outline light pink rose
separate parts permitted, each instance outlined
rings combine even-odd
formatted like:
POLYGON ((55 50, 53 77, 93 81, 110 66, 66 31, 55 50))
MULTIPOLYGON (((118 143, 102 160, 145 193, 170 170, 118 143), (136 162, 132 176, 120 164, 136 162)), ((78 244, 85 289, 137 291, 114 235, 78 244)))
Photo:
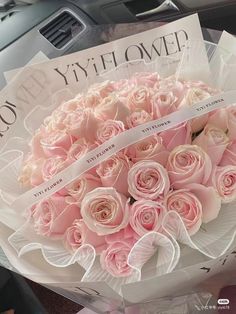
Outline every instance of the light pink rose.
POLYGON ((45 161, 44 159, 36 159, 31 154, 31 157, 26 160, 21 170, 20 176, 19 176, 18 180, 24 187, 28 187, 28 188, 40 185, 44 181, 42 173, 42 169, 45 161))
POLYGON ((166 211, 165 207, 159 203, 151 200, 140 199, 132 204, 131 206, 128 206, 129 211, 130 215, 130 224, 134 231, 141 237, 147 233, 151 231, 161 232, 162 228, 162 221, 166 211))
POLYGON ((123 102, 119 99, 117 95, 113 94, 111 94, 111 95, 103 99, 101 103, 95 108, 95 115, 100 119, 105 121, 109 119, 111 120, 115 120, 122 121, 125 125, 126 123, 126 118, 130 115, 130 111, 129 110, 123 102))
MULTIPOLYGON (((69 160, 70 160, 74 161, 79 159, 85 155, 87 153, 88 153, 91 148, 91 145, 83 138, 82 138, 73 143, 69 150, 67 155, 69 160)), ((95 147, 97 145, 94 145, 94 149, 95 147)))
POLYGON ((171 76, 169 77, 168 77, 159 81, 159 85, 158 83, 156 86, 157 91, 172 93, 176 99, 176 105, 178 106, 182 100, 185 94, 186 90, 186 88, 183 83, 172 76, 171 76))
POLYGON ((77 97, 73 99, 67 101, 60 105, 60 106, 61 107, 57 108, 63 112, 70 113, 68 112, 73 112, 79 109, 82 109, 84 106, 83 96, 81 95, 77 95, 77 97))
POLYGON ((202 223, 202 205, 198 198, 192 193, 187 190, 183 189, 181 189, 176 191, 170 192, 167 196, 165 200, 165 205, 167 209, 167 211, 174 211, 178 213, 182 219, 183 222, 190 236, 194 235, 200 228, 200 227, 202 223))
POLYGON ((108 80, 102 82, 96 83, 89 87, 88 93, 97 93, 103 98, 107 97, 112 93, 114 92, 114 86, 112 82, 108 80))
POLYGON ((128 212, 125 211, 127 199, 124 195, 120 194, 113 188, 106 188, 98 188, 92 191, 85 196, 82 202, 81 207, 81 214, 86 224, 90 230, 95 232, 99 235, 105 235, 115 233, 126 227, 128 223, 128 212))
POLYGON ((53 237, 62 237, 66 231, 68 227, 70 227, 75 219, 81 219, 80 211, 79 207, 74 204, 70 205, 66 204, 64 196, 55 195, 47 199, 42 201, 36 205, 33 216, 34 222, 34 227, 37 233, 44 236, 53 237))
POLYGON ((211 125, 221 129, 225 132, 227 131, 227 127, 228 117, 227 109, 223 108, 212 111, 212 112, 209 113, 209 117, 207 123, 211 125))
POLYGON ((218 215, 221 208, 221 200, 214 187, 210 186, 206 186, 199 184, 189 184, 186 190, 190 191, 192 193, 198 198, 201 203, 202 207, 202 221, 203 223, 207 223, 215 219, 218 215))
POLYGON ((134 87, 134 85, 130 80, 124 79, 123 79, 113 82, 113 85, 116 93, 122 100, 122 98, 126 98, 134 87))
POLYGON ((231 106, 227 111, 228 111, 228 136, 230 139, 231 140, 235 140, 236 138, 236 126, 235 128, 236 124, 236 105, 233 105, 235 106, 231 106))
POLYGON ((128 128, 132 128, 137 126, 148 122, 152 120, 152 118, 150 114, 143 110, 137 110, 133 112, 127 118, 127 124, 128 128))
POLYGON ((65 187, 68 196, 65 199, 67 203, 75 203, 80 205, 82 201, 86 194, 97 188, 101 186, 101 182, 99 178, 94 176, 90 174, 84 174, 83 176, 65 187))
POLYGON ((101 96, 99 92, 95 91, 88 91, 85 96, 84 99, 85 106, 86 108, 91 107, 89 108, 94 108, 100 104, 103 98, 101 96))
POLYGON ((115 277, 127 277, 131 275, 133 270, 128 264, 128 256, 134 244, 133 241, 124 240, 120 239, 119 241, 111 243, 106 250, 102 252, 100 257, 100 261, 102 268, 115 277))
POLYGON ((141 199, 152 200, 156 200, 160 199, 166 195, 170 188, 170 184, 168 174, 165 168, 160 164, 156 162, 147 160, 145 161, 141 161, 135 164, 130 170, 128 174, 128 178, 129 192, 132 197, 137 200, 141 199))
POLYGON ((57 109, 58 110, 54 110, 52 114, 46 118, 44 120, 44 124, 46 131, 50 133, 51 132, 61 130, 63 131, 65 129, 65 125, 64 121, 67 116, 67 113, 57 109))
POLYGON ((97 173, 101 180, 103 186, 107 187, 111 187, 115 188, 118 192, 123 194, 127 196, 129 195, 128 190, 128 184, 127 179, 129 170, 132 166, 132 162, 123 154, 122 153, 118 153, 118 154, 111 157, 106 160, 99 165, 97 169, 97 173))
POLYGON ((67 164, 64 158, 63 157, 55 156, 56 157, 52 157, 44 161, 44 163, 42 167, 42 176, 44 181, 46 181, 50 179, 58 173, 67 167, 67 164))
POLYGON ((229 143, 229 144, 224 152, 223 156, 221 160, 220 165, 221 166, 233 165, 236 166, 236 140, 232 141, 234 142, 229 143))
POLYGON ((138 87, 134 87, 132 91, 130 93, 127 98, 127 104, 131 111, 139 110, 143 110, 149 113, 151 113, 152 108, 151 107, 152 91, 153 90, 149 88, 144 86, 136 86, 138 87))
POLYGON ((159 82, 160 78, 160 76, 155 71, 154 73, 150 72, 138 72, 131 77, 130 82, 136 85, 141 86, 145 86, 151 88, 152 88, 159 82))
POLYGON ((212 166, 211 159, 203 149, 198 146, 194 145, 180 145, 173 150, 170 154, 168 160, 166 168, 167 168, 171 184, 171 186, 177 189, 181 189, 188 186, 188 184, 193 183, 206 184, 211 174, 212 170, 212 166))
POLYGON ((190 81, 184 81, 185 86, 189 89, 194 88, 199 88, 204 91, 208 92, 209 94, 214 95, 220 92, 216 89, 206 84, 202 81, 192 81, 188 80, 190 81))
POLYGON ((74 141, 73 137, 65 132, 61 131, 55 131, 52 133, 50 133, 40 140, 40 144, 44 152, 44 155, 47 157, 59 156, 66 157, 67 153, 74 141))
POLYGON ((161 137, 163 141, 163 145, 167 148, 166 149, 170 151, 174 149, 175 147, 180 145, 191 144, 191 127, 189 123, 188 122, 184 122, 177 126, 168 130, 164 131, 160 133, 160 137, 161 137))
POLYGON ((125 154, 135 163, 139 161, 146 160, 155 161, 165 166, 169 155, 169 153, 163 144, 163 141, 161 137, 157 135, 153 135, 143 140, 138 142, 135 144, 130 146, 125 150, 125 154))
MULTIPOLYGON (((140 237, 133 229, 130 225, 129 223, 125 228, 120 230, 120 231, 113 234, 106 235, 105 237, 106 241, 108 244, 122 240, 127 241, 125 240, 136 242, 140 237)), ((129 204, 126 205, 129 206, 129 204)))
MULTIPOLYGON (((184 107, 191 107, 195 104, 204 100, 211 97, 211 94, 203 89, 199 88, 190 88, 186 93, 179 107, 179 108, 184 107)), ((192 132, 197 132, 204 128, 208 120, 208 114, 206 114, 199 117, 195 118, 191 120, 191 124, 192 132)))
POLYGON ((29 144, 31 149, 31 151, 35 159, 46 158, 45 153, 41 145, 41 140, 45 138, 47 133, 44 127, 42 127, 36 131, 35 134, 29 144))
POLYGON ((114 137, 124 131, 125 131, 125 128, 123 122, 114 120, 108 120, 101 124, 97 131, 97 141, 100 145, 101 144, 114 137))
POLYGON ((209 156, 212 162, 212 164, 218 165, 222 158, 224 152, 229 142, 229 140, 227 136, 224 132, 224 131, 218 128, 211 125, 207 124, 202 132, 194 139, 193 144, 197 145, 203 149, 209 156))
POLYGON ((78 139, 83 138, 84 138, 88 141, 93 143, 95 141, 96 137, 96 133, 99 126, 101 122, 100 120, 96 118, 92 109, 86 109, 82 110, 79 110, 75 112, 68 113, 64 121, 64 123, 66 127, 66 132, 71 135, 78 139))
POLYGON ((229 165, 227 166, 221 167, 217 167, 214 169, 212 177, 210 182, 211 182, 214 187, 217 191, 223 203, 229 203, 235 200, 236 198, 236 166, 234 165, 229 165))
POLYGON ((211 97, 211 94, 205 90, 200 88, 189 88, 185 94, 184 98, 181 103, 180 106, 181 107, 190 107, 197 103, 202 101, 206 99, 211 97))
POLYGON ((92 245, 96 250, 98 254, 107 247, 106 243, 105 238, 104 236, 99 236, 95 233, 88 229, 87 225, 82 221, 84 220, 76 219, 73 223, 73 225, 68 228, 65 233, 63 241, 66 248, 71 251, 75 252, 77 249, 86 244, 92 245))
POLYGON ((154 119, 158 119, 171 113, 177 111, 178 107, 177 105, 178 103, 178 99, 174 94, 173 92, 164 90, 158 90, 154 95, 151 102, 152 104, 152 115, 154 119))

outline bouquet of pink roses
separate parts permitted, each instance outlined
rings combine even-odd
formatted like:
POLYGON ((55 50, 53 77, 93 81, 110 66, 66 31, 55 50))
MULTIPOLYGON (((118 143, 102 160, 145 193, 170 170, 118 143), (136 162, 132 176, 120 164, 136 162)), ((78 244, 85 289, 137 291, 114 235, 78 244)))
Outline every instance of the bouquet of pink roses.
MULTIPOLYGON (((130 276, 136 263, 147 261, 153 253, 137 247, 147 245, 149 241, 153 241, 153 233, 169 236, 179 239, 172 225, 177 222, 183 233, 181 241, 193 243, 191 238, 218 216, 223 204, 233 202, 236 198, 235 117, 236 107, 220 108, 171 127, 166 123, 167 129, 159 133, 154 125, 162 118, 173 113, 177 114, 181 121, 181 113, 198 103, 218 94, 217 90, 200 81, 192 81, 178 80, 174 77, 161 78, 156 72, 139 72, 129 78, 112 81, 107 80, 93 85, 85 92, 68 101, 64 102, 46 118, 31 140, 29 153, 25 155, 19 178, 20 185, 27 188, 33 188, 48 182, 63 170, 67 171, 73 163, 87 156, 88 152, 94 152, 94 158, 87 158, 88 165, 95 160, 97 165, 84 173, 75 173, 75 180, 70 176, 70 183, 53 193, 48 190, 51 195, 34 204, 26 213, 27 219, 32 224, 36 234, 53 239, 60 239, 67 250, 73 252, 86 245, 92 246, 99 257, 102 268, 115 277, 130 276), (116 148, 116 152, 108 158, 103 157, 120 142, 125 148, 116 148), (136 129, 141 126, 145 136, 141 141, 136 135, 136 129), (122 140, 126 137, 125 146, 122 140)), ((205 252, 199 243, 200 248, 207 256, 216 257, 219 252, 205 252)))
MULTIPOLYGON (((137 61, 123 64, 99 78, 78 94, 62 90, 55 97, 57 103, 48 108, 31 110, 24 121, 24 128, 31 136, 30 140, 12 138, 0 160, 5 164, 0 171, 4 180, 0 181, 1 202, 9 207, 7 221, 17 213, 22 221, 20 228, 9 225, 15 231, 8 236, 8 241, 20 257, 39 248, 45 261, 53 268, 69 267, 75 263, 78 267, 78 278, 83 283, 106 282, 117 294, 122 295, 122 286, 169 273, 175 270, 182 256, 182 248, 187 247, 201 253, 205 260, 218 258, 228 250, 234 239, 236 227, 236 98, 235 91, 222 91, 219 86, 190 78, 173 65, 173 61, 160 57, 156 62, 148 64, 137 61), (169 67, 164 76, 166 61, 169 67)), ((183 59, 180 68, 184 65, 183 59)))

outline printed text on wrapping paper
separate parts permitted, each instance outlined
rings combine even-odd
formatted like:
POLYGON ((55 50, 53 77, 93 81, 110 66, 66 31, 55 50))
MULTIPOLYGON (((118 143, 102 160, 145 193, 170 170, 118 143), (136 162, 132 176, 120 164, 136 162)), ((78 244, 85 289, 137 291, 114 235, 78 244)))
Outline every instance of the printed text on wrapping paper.
POLYGON ((4 136, 4 133, 8 131, 11 125, 13 125, 16 121, 17 120, 16 105, 6 100, 4 104, 0 106, 0 138, 4 136))
POLYGON ((119 57, 117 55, 117 51, 115 50, 109 51, 103 54, 92 57, 87 59, 82 62, 80 61, 61 67, 54 68, 55 71, 63 81, 66 87, 71 84, 77 83, 81 80, 87 79, 91 76, 97 76, 101 73, 112 69, 116 67, 120 64, 126 62, 143 59, 149 62, 155 60, 155 58, 162 56, 167 56, 174 55, 182 51, 186 45, 187 40, 188 42, 189 36, 185 30, 181 30, 172 32, 163 36, 153 39, 151 43, 138 42, 135 44, 124 47, 123 53, 119 52, 119 57), (122 55, 122 60, 120 57, 122 55))

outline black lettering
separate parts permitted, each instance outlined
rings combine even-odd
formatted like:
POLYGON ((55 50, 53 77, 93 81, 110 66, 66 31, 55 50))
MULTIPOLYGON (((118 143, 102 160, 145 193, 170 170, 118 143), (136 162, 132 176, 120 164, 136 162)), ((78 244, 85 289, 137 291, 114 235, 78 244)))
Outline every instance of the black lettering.
POLYGON ((126 61, 129 61, 138 59, 142 59, 144 58, 144 54, 141 48, 137 45, 132 45, 128 47, 125 52, 125 57, 126 61), (129 55, 130 51, 131 53, 131 58, 129 55), (139 54, 136 56, 137 52, 139 54), (136 53, 134 53, 135 51, 136 53))
POLYGON ((94 62, 94 58, 90 59, 93 61, 93 66, 95 70, 97 77, 99 75, 96 63, 94 62))
POLYGON ((111 64, 113 65, 114 63, 115 67, 117 67, 117 63, 114 51, 111 52, 109 52, 105 54, 103 54, 100 56, 102 61, 103 69, 106 70, 107 70, 107 64, 111 65, 111 64), (109 59, 108 60, 104 57, 109 56, 109 59), (111 55, 111 60, 110 58, 111 55))
POLYGON ((67 74, 70 67, 70 65, 67 65, 67 67, 66 72, 62 73, 63 72, 59 71, 59 68, 54 68, 54 69, 58 74, 62 76, 65 82, 65 85, 68 85, 69 84, 67 79, 66 74, 67 74))
POLYGON ((11 106, 7 105, 2 105, 0 108, 0 119, 3 123, 7 125, 11 125, 14 124, 17 118, 16 112, 15 111, 11 106), (5 116, 6 114, 5 110, 1 110, 4 108, 5 108, 11 112, 13 116, 10 119, 9 115, 7 116, 5 116))
POLYGON ((84 72, 86 79, 88 76, 88 72, 86 70, 89 65, 90 61, 90 59, 87 59, 87 64, 84 66, 83 66, 78 62, 75 63, 75 65, 76 65, 84 72))
POLYGON ((178 48, 179 51, 181 51, 185 46, 186 41, 188 41, 188 36, 187 32, 183 30, 178 30, 180 31, 174 32, 175 35, 178 48), (182 44, 180 43, 181 41, 182 43, 182 44))
POLYGON ((175 50, 171 52, 172 51, 168 50, 172 48, 169 48, 175 46, 175 43, 172 38, 172 41, 167 41, 168 37, 169 36, 173 36, 173 33, 172 33, 170 34, 169 34, 165 36, 163 36, 163 41, 165 48, 166 54, 167 56, 177 53, 177 50, 175 50))

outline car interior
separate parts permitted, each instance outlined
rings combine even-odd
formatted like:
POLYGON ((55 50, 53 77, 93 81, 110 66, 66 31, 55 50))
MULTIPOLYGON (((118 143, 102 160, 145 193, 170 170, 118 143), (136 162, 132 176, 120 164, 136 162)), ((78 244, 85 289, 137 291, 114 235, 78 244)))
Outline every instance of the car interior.
POLYGON ((197 12, 200 18, 202 27, 217 30, 221 30, 225 29, 231 33, 236 33, 236 0, 151 0, 147 1, 135 0, 15 0, 0 0, 0 88, 6 84, 2 73, 23 66, 36 54, 41 50, 48 58, 52 58, 77 51, 106 42, 114 37, 104 36, 110 29, 108 25, 112 27, 119 25, 123 25, 122 30, 116 36, 120 37, 132 34, 132 27, 137 33, 137 29, 141 24, 144 29, 148 27, 151 28, 153 24, 166 23, 174 20, 197 12), (135 22, 136 28, 133 27, 135 22))

